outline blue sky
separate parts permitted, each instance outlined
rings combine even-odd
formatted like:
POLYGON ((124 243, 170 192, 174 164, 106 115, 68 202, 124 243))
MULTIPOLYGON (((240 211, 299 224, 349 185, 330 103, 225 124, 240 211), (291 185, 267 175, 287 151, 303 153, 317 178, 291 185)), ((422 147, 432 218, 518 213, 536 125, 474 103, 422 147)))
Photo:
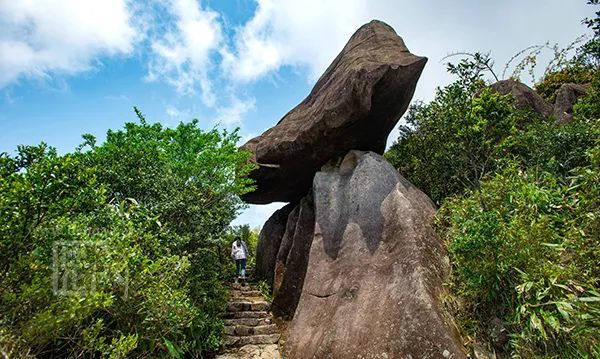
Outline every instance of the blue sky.
MULTIPOLYGON (((307 95, 315 81, 359 26, 373 19, 385 20, 401 35, 412 53, 430 57, 415 94, 415 100, 431 100, 436 88, 453 80, 446 74, 443 56, 456 51, 490 51, 498 69, 516 52, 530 45, 551 42, 565 46, 587 30, 579 22, 595 10, 583 0, 509 0, 499 1, 463 0, 447 1, 425 0, 227 0, 215 1, 178 0, 160 1, 112 0, 0 0, 0 151, 12 152, 18 144, 32 144, 44 141, 64 152, 72 151, 81 141, 81 133, 91 133, 102 139, 107 129, 121 127, 124 122, 134 120, 132 106, 138 106, 150 121, 158 121, 169 126, 195 118, 207 129, 217 125, 229 128, 239 127, 244 140, 257 135, 274 124, 307 95)), ((260 226, 281 203, 264 206, 251 206, 235 222, 260 226)))

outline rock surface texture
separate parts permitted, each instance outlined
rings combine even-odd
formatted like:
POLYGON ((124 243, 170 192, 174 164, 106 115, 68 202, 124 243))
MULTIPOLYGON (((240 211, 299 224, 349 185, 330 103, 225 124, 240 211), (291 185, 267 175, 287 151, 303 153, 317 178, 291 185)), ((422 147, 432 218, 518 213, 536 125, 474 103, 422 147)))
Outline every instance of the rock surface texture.
POLYGON ((314 192, 315 226, 306 275, 299 303, 289 329, 285 350, 287 358, 465 358, 458 335, 440 303, 443 276, 449 264, 442 242, 435 234, 431 226, 435 208, 429 198, 403 178, 384 158, 372 152, 350 151, 339 164, 326 166, 314 178, 314 192))
POLYGON ((529 110, 533 111, 546 117, 553 114, 553 106, 528 86, 520 82, 513 80, 501 80, 491 85, 490 88, 502 95, 511 95, 515 101, 515 106, 520 109, 529 110))
POLYGON ((587 92, 588 85, 580 84, 568 83, 562 85, 557 92, 556 100, 554 106, 554 113, 558 123, 567 123, 571 121, 573 116, 573 106, 580 97, 584 96, 587 92))
POLYGON ((389 25, 378 21, 373 21, 359 28, 318 81, 307 98, 284 116, 276 126, 241 146, 252 152, 251 160, 260 166, 249 176, 256 180, 257 190, 244 195, 243 199, 250 203, 263 204, 276 201, 296 202, 306 194, 311 186, 313 177, 322 165, 332 158, 340 156, 352 149, 374 151, 382 154, 389 133, 406 110, 413 95, 416 85, 427 59, 410 53, 402 40, 389 25))
POLYGON ((287 220, 290 213, 294 206, 293 204, 289 204, 284 207, 276 211, 265 223, 260 231, 257 245, 257 249, 255 271, 255 276, 259 279, 264 280, 271 285, 273 284, 275 263, 280 246, 282 238, 285 232, 287 220))

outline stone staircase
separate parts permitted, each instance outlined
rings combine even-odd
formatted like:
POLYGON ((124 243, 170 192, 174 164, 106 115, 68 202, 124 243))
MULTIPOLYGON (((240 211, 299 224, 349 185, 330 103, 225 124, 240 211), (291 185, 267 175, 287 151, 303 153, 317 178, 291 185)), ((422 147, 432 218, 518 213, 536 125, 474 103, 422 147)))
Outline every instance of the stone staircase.
POLYGON ((270 304, 266 301, 256 287, 252 285, 231 284, 230 298, 224 318, 225 325, 223 342, 225 354, 216 357, 221 359, 234 358, 270 358, 277 359, 281 358, 277 344, 280 338, 278 327, 274 323, 270 311, 270 304))

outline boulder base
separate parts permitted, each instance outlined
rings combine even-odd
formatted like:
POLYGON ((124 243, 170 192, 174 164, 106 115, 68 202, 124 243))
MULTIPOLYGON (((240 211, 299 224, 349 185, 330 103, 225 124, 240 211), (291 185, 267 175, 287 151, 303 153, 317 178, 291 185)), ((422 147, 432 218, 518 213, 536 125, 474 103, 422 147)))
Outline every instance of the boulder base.
POLYGON ((465 358, 459 338, 451 320, 446 314, 440 301, 443 277, 448 269, 448 260, 442 243, 431 227, 435 208, 428 197, 398 174, 396 170, 380 156, 371 152, 350 151, 339 164, 325 166, 314 178, 314 190, 315 230, 302 291, 285 346, 287 358, 465 358))

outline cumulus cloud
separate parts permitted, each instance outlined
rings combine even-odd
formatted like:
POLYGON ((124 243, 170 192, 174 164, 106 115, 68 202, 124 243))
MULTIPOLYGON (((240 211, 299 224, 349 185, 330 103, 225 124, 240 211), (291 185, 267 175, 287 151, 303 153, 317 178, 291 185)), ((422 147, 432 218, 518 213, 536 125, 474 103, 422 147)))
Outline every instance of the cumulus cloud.
POLYGON ((244 115, 255 108, 255 99, 253 98, 242 100, 236 96, 232 96, 230 102, 225 106, 218 108, 216 117, 215 122, 223 125, 227 127, 239 126, 242 124, 244 115))
POLYGON ((411 1, 404 0, 256 0, 257 8, 251 19, 236 30, 230 49, 224 49, 222 66, 235 82, 252 82, 277 71, 284 66, 300 67, 306 70, 311 83, 325 70, 355 30, 361 25, 373 19, 379 19, 388 23, 402 36, 413 53, 426 56, 430 58, 414 97, 429 101, 436 87, 451 80, 441 59, 453 51, 493 51, 492 55, 500 66, 518 51, 530 45, 554 40, 566 45, 582 32, 574 27, 557 27, 553 24, 582 19, 588 10, 584 2, 574 4, 560 0, 508 0, 501 2, 479 2, 472 4, 426 0, 411 1))
POLYGON ((88 70, 97 56, 102 55, 114 56, 130 54, 133 50, 138 34, 132 20, 131 8, 126 0, 65 0, 61 1, 43 0, 20 0, 16 1, 0 1, 0 88, 23 78, 28 77, 44 78, 54 73, 72 74, 88 70))
POLYGON ((314 0, 299 1, 293 0, 257 0, 257 9, 253 17, 236 31, 233 49, 223 53, 223 66, 234 79, 241 81, 250 81, 255 80, 285 65, 299 66, 308 68, 311 79, 315 79, 330 63, 356 28, 356 25, 368 17, 368 0, 333 0, 328 1, 314 0))
POLYGON ((214 106, 216 99, 212 83, 208 74, 212 65, 211 56, 219 47, 223 40, 222 28, 218 20, 219 14, 209 9, 203 9, 196 0, 170 0, 167 9, 175 19, 174 27, 166 31, 162 37, 151 41, 151 48, 154 55, 149 65, 149 73, 147 79, 151 81, 159 79, 163 79, 176 88, 179 93, 186 94, 193 94, 199 91, 205 104, 210 107, 214 106))

